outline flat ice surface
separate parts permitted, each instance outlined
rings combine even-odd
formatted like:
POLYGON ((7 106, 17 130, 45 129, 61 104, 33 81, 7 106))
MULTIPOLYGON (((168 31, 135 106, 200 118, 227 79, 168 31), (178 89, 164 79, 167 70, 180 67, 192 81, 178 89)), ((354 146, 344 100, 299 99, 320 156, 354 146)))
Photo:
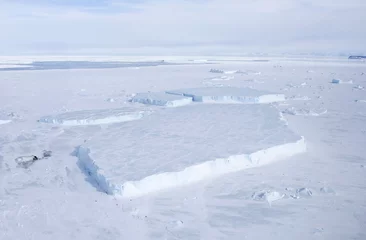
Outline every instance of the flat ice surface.
POLYGON ((180 95, 194 98, 192 100, 198 102, 221 103, 265 103, 276 102, 285 100, 285 96, 282 94, 278 94, 249 88, 227 87, 207 87, 205 88, 189 88, 185 89, 169 90, 165 92, 169 94, 180 95))
MULTIPOLYGON (((137 181, 156 174, 181 171, 188 167, 212 160, 243 154, 249 154, 276 146, 297 141, 301 138, 289 130, 281 119, 277 110, 273 107, 266 105, 249 105, 245 107, 238 105, 192 105, 179 108, 172 108, 157 112, 138 121, 112 126, 99 136, 87 142, 83 147, 90 149, 89 159, 86 155, 78 157, 90 170, 95 167, 90 165, 91 163, 97 166, 101 178, 106 179, 108 185, 114 185, 119 189, 126 181, 137 181)), ((158 182, 149 184, 163 184, 158 182)))
POLYGON ((107 109, 89 110, 85 110, 72 112, 68 112, 50 116, 45 116, 39 119, 40 122, 58 124, 66 125, 70 126, 81 125, 91 125, 108 124, 113 123, 130 121, 142 118, 144 114, 144 111, 139 111, 135 109, 131 108, 119 108, 115 109, 107 109))
POLYGON ((161 106, 174 107, 186 105, 191 103, 192 102, 192 98, 176 95, 169 94, 162 92, 150 92, 146 93, 137 93, 131 100, 131 102, 137 102, 145 104, 156 105, 161 106))

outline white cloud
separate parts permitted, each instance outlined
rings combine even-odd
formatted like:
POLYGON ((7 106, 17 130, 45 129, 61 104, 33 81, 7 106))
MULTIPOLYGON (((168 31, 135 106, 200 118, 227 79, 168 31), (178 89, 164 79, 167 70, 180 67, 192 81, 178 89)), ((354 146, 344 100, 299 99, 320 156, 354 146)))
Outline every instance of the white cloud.
POLYGON ((363 25, 366 20, 366 3, 362 0, 305 0, 301 1, 285 0, 227 0, 195 1, 163 0, 133 4, 122 4, 116 0, 106 9, 104 5, 101 12, 94 9, 69 6, 61 8, 48 5, 38 5, 5 3, 0 10, 0 27, 7 38, 3 39, 0 51, 5 53, 30 51, 35 53, 72 51, 89 53, 98 52, 127 52, 131 53, 143 50, 158 52, 164 50, 168 53, 172 52, 203 53, 201 51, 222 53, 262 51, 267 52, 314 52, 318 51, 337 52, 366 52, 364 41, 366 37, 366 29, 363 25), (118 8, 120 12, 112 11, 108 8, 118 8))

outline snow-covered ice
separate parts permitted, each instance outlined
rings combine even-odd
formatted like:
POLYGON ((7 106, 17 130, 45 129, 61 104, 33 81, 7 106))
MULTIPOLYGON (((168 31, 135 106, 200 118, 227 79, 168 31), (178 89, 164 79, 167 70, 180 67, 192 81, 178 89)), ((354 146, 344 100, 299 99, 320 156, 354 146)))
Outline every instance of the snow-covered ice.
POLYGON ((285 101, 285 97, 283 94, 279 94, 248 88, 226 87, 208 87, 206 88, 198 88, 171 90, 166 91, 166 93, 176 95, 180 95, 192 98, 194 102, 215 103, 248 103, 246 104, 255 103, 269 103, 276 102, 285 101))
POLYGON ((130 101, 132 102, 136 102, 145 104, 162 106, 171 107, 177 107, 186 105, 191 103, 193 98, 181 96, 168 94, 163 92, 149 92, 147 93, 138 93, 132 97, 130 101))
POLYGON ((263 105, 249 105, 244 108, 239 105, 195 105, 177 109, 169 109, 150 115, 139 121, 118 126, 81 146, 78 153, 79 160, 95 178, 106 192, 127 197, 136 196, 167 188, 180 186, 215 176, 265 164, 293 155, 304 152, 306 148, 304 140, 291 132, 281 120, 277 111, 274 107, 263 105), (142 150, 137 152, 131 146, 142 150), (248 135, 252 141, 246 141, 248 135), (103 146, 99 141, 103 140, 103 146), (215 127, 219 124, 220 128, 215 127))
MULTIPOLYGON (((275 58, 265 57, 266 61, 254 61, 249 58, 233 56, 227 57, 201 56, 193 57, 79 56, 65 57, 42 56, 36 57, 2 56, 0 62, 17 65, 37 61, 103 61, 152 62, 162 59, 184 65, 139 66, 138 71, 131 68, 85 69, 54 70, 22 71, 15 69, 0 72, 0 119, 12 122, 0 125, 0 240, 25 239, 134 239, 139 240, 154 239, 279 239, 366 239, 365 225, 366 153, 366 107, 365 92, 353 86, 365 86, 365 62, 334 58, 275 58), (161 92, 172 89, 202 89, 213 77, 236 76, 228 81, 210 81, 223 87, 220 96, 225 96, 226 87, 247 88, 262 92, 286 93, 286 102, 266 104, 210 104, 194 103, 177 108, 156 107, 128 102, 134 93, 161 92), (60 124, 47 124, 37 121, 44 116, 89 111, 109 119, 113 108, 134 112, 153 112, 135 121, 89 126, 71 127, 60 124), (120 198, 105 194, 103 185, 93 175, 96 171, 113 184, 126 176, 126 195, 134 198, 120 198), (27 168, 18 168, 15 159, 26 156, 41 156, 44 150, 53 151, 50 157, 35 162, 27 168), (227 70, 254 69, 263 74, 252 76, 243 74, 209 73, 210 68, 227 70), (295 113, 320 113, 327 108, 326 114, 313 117, 281 113, 287 109, 295 109, 295 113), (103 168, 86 170, 78 156, 89 157, 84 163, 101 163, 103 168), (355 85, 338 85, 329 83, 332 78, 352 80, 355 85), (195 63, 190 59, 207 59, 210 65, 195 63), (294 101, 290 96, 309 97, 308 101, 294 101), (303 149, 306 139, 306 153, 291 155, 303 149), (281 139, 285 136, 294 136, 293 142, 281 139), (110 178, 113 168, 116 167, 114 178, 110 178), (288 154, 277 159, 279 152, 288 154), (257 120, 265 114, 268 118, 257 120), (181 154, 176 158, 170 157, 174 154, 181 154), (299 85, 306 80, 307 86, 299 85)), ((80 117, 68 116, 74 120, 86 119, 90 114, 80 117)))
POLYGON ((114 123, 124 122, 136 120, 141 118, 149 112, 146 112, 126 107, 127 108, 109 109, 85 110, 72 112, 68 112, 55 115, 45 116, 40 118, 38 122, 57 124, 68 126, 89 125, 111 124, 114 123))

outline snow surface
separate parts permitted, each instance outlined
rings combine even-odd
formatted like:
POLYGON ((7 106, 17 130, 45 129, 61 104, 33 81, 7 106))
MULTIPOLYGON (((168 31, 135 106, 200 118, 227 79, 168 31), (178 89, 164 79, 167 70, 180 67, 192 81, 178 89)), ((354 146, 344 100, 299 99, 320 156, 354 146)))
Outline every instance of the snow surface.
POLYGON ((180 95, 192 98, 194 102, 215 103, 267 103, 283 101, 285 100, 285 96, 282 94, 277 94, 265 91, 261 91, 254 89, 248 88, 226 87, 208 87, 204 88, 195 88, 187 89, 169 90, 165 93, 176 95, 180 95))
POLYGON ((298 136, 290 131, 280 118, 277 110, 271 106, 261 105, 250 105, 244 108, 238 105, 196 105, 177 109, 169 109, 150 115, 139 121, 116 126, 89 141, 82 146, 77 154, 80 161, 94 177, 105 192, 126 197, 133 197, 163 189, 185 185, 193 182, 259 165, 304 152, 306 148, 305 142, 298 136), (137 152, 131 146, 142 150, 137 152), (248 135, 251 141, 246 141, 248 135), (219 123, 220 127, 216 127, 219 123))
POLYGON ((171 107, 177 107, 186 105, 191 103, 192 102, 192 98, 182 96, 167 94, 163 92, 149 92, 147 93, 138 93, 134 96, 132 97, 131 102, 136 102, 145 104, 162 106, 171 107))
MULTIPOLYGON (((195 57, 167 56, 148 57, 96 56, 41 56, 37 57, 1 56, 0 62, 17 65, 23 63, 38 61, 153 61, 161 59, 185 64, 154 67, 99 69, 83 69, 32 71, 0 71, 0 119, 13 121, 0 126, 0 240, 27 239, 48 240, 81 239, 157 239, 232 239, 236 240, 249 239, 299 240, 318 239, 366 239, 365 225, 366 221, 366 147, 366 115, 365 92, 352 87, 366 85, 365 62, 336 58, 272 58, 199 56, 195 57), (170 89, 202 88, 211 84, 226 87, 249 88, 294 96, 308 96, 310 100, 270 103, 283 118, 281 124, 287 124, 286 130, 306 139, 306 153, 289 156, 286 160, 207 178, 195 183, 150 193, 136 198, 119 198, 105 194, 75 156, 80 147, 96 142, 100 143, 99 149, 114 149, 113 136, 125 137, 118 129, 132 129, 141 137, 143 132, 131 126, 145 119, 112 124, 71 127, 60 124, 46 124, 37 121, 43 116, 83 110, 132 108, 137 111, 146 111, 146 106, 128 102, 134 92, 163 92, 170 89), (256 75, 236 74, 233 80, 219 82, 210 80, 215 74, 208 72, 212 69, 254 69, 262 74, 256 75), (22 156, 41 156, 44 150, 52 151, 52 156, 36 162, 27 169, 17 167, 15 159, 22 156), (315 116, 292 115, 281 113, 292 107, 298 110, 327 110, 326 114, 315 116), (332 78, 352 80, 355 85, 345 84, 340 87, 329 83, 332 78), (191 59, 207 59, 211 65, 193 63, 191 59), (115 99, 111 103, 105 99, 115 99)), ((240 127, 231 133, 241 140, 234 143, 227 139, 221 139, 219 146, 226 146, 228 151, 221 153, 227 156, 230 150, 267 141, 265 131, 259 128, 255 135, 260 139, 252 139, 250 135, 237 136, 242 131, 240 127)), ((227 127, 224 108, 232 105, 211 104, 223 109, 212 113, 210 118, 196 119, 201 123, 211 121, 217 129, 207 129, 207 133, 227 127)), ((164 116, 165 111, 177 111, 210 104, 194 103, 180 108, 155 108, 149 118, 156 114, 161 115, 161 125, 178 125, 164 116)), ((131 142, 126 151, 144 154, 154 151, 131 142)), ((191 144, 185 153, 187 157, 198 147, 205 147, 191 144)), ((148 164, 164 168, 163 163, 151 158, 148 164)), ((253 107, 270 107, 266 105, 235 105, 242 108, 253 107)), ((111 161, 119 160, 119 155, 109 151, 111 161)), ((170 143, 158 156, 173 150, 170 143)), ((136 175, 141 176, 147 168, 135 169, 136 175)), ((146 132, 146 137, 152 139, 153 132, 146 132)), ((92 157, 95 148, 90 148, 92 157)), ((142 129, 152 129, 146 125, 142 129)), ((276 135, 283 135, 280 130, 276 135)))
POLYGON ((50 116, 45 116, 40 118, 39 122, 47 123, 60 124, 67 126, 88 125, 110 124, 115 123, 130 121, 136 120, 141 118, 148 112, 141 111, 137 111, 130 108, 120 108, 116 109, 108 109, 88 110, 69 112, 59 114, 50 116))

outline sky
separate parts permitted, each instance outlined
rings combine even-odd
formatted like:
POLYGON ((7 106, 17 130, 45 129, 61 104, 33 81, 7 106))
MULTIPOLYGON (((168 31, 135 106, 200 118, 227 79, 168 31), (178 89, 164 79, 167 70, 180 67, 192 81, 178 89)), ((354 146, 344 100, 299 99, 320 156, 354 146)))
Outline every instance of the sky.
POLYGON ((366 0, 360 0, 0 0, 0 55, 31 54, 35 55, 54 54, 86 54, 167 55, 242 55, 254 53, 273 54, 281 54, 285 53, 300 54, 328 53, 333 54, 366 54, 366 0))

